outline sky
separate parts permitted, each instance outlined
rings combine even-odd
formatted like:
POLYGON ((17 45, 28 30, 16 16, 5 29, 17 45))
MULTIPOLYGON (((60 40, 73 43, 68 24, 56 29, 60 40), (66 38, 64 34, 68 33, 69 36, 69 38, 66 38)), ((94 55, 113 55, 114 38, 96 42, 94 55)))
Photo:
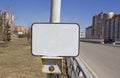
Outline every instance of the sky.
MULTIPOLYGON (((120 14, 120 0, 60 0, 62 1, 61 6, 61 22, 74 23, 78 23, 80 25, 81 31, 82 32, 84 31, 86 27, 92 25, 92 18, 94 15, 99 13, 103 11, 103 12, 107 12, 107 13, 112 11, 113 12, 117 14, 120 14)), ((14 24, 18 26, 22 26, 29 27, 35 22, 49 22, 50 18, 50 5, 51 0, 0 0, 0 10, 3 11, 9 11, 13 13, 15 17, 15 21, 14 24)))

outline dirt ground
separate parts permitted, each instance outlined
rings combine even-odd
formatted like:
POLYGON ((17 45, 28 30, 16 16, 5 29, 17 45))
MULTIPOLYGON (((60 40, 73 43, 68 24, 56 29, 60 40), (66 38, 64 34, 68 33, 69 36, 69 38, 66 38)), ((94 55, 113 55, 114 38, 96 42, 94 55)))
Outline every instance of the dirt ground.
POLYGON ((3 46, 3 44, 0 44, 0 78, 45 78, 45 74, 42 74, 41 71, 41 66, 40 66, 41 64, 40 57, 36 56, 38 57, 33 56, 31 53, 30 49, 30 45, 28 41, 26 40, 28 39, 23 38, 19 38, 15 37, 14 36, 13 41, 9 42, 8 44, 3 46), (5 46, 7 47, 4 47, 5 46))

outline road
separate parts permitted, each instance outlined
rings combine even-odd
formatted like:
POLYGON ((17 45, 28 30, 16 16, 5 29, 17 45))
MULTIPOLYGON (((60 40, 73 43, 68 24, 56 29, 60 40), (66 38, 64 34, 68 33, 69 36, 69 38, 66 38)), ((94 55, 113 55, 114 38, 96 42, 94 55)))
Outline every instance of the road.
POLYGON ((81 57, 86 63, 94 72, 99 78, 120 78, 120 47, 111 46, 107 45, 98 44, 83 42, 81 42, 80 45, 80 53, 79 57, 81 57))

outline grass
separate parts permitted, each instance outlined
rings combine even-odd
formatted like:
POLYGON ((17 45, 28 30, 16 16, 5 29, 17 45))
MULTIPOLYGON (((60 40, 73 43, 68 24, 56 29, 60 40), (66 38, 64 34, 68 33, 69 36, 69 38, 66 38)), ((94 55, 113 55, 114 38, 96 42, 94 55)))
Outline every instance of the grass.
POLYGON ((9 42, 6 47, 0 46, 0 78, 44 78, 45 76, 46 75, 42 75, 41 70, 41 64, 40 57, 36 56, 38 57, 36 57, 31 54, 30 47, 31 49, 29 42, 24 38, 19 38, 15 37, 14 36, 13 41, 9 42))

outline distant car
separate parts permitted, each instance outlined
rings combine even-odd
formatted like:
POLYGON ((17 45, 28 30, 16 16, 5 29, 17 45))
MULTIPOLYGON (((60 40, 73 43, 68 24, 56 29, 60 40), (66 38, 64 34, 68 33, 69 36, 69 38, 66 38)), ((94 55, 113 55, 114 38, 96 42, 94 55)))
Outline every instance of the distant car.
POLYGON ((111 44, 115 42, 115 40, 113 39, 105 39, 104 42, 106 44, 111 44))

